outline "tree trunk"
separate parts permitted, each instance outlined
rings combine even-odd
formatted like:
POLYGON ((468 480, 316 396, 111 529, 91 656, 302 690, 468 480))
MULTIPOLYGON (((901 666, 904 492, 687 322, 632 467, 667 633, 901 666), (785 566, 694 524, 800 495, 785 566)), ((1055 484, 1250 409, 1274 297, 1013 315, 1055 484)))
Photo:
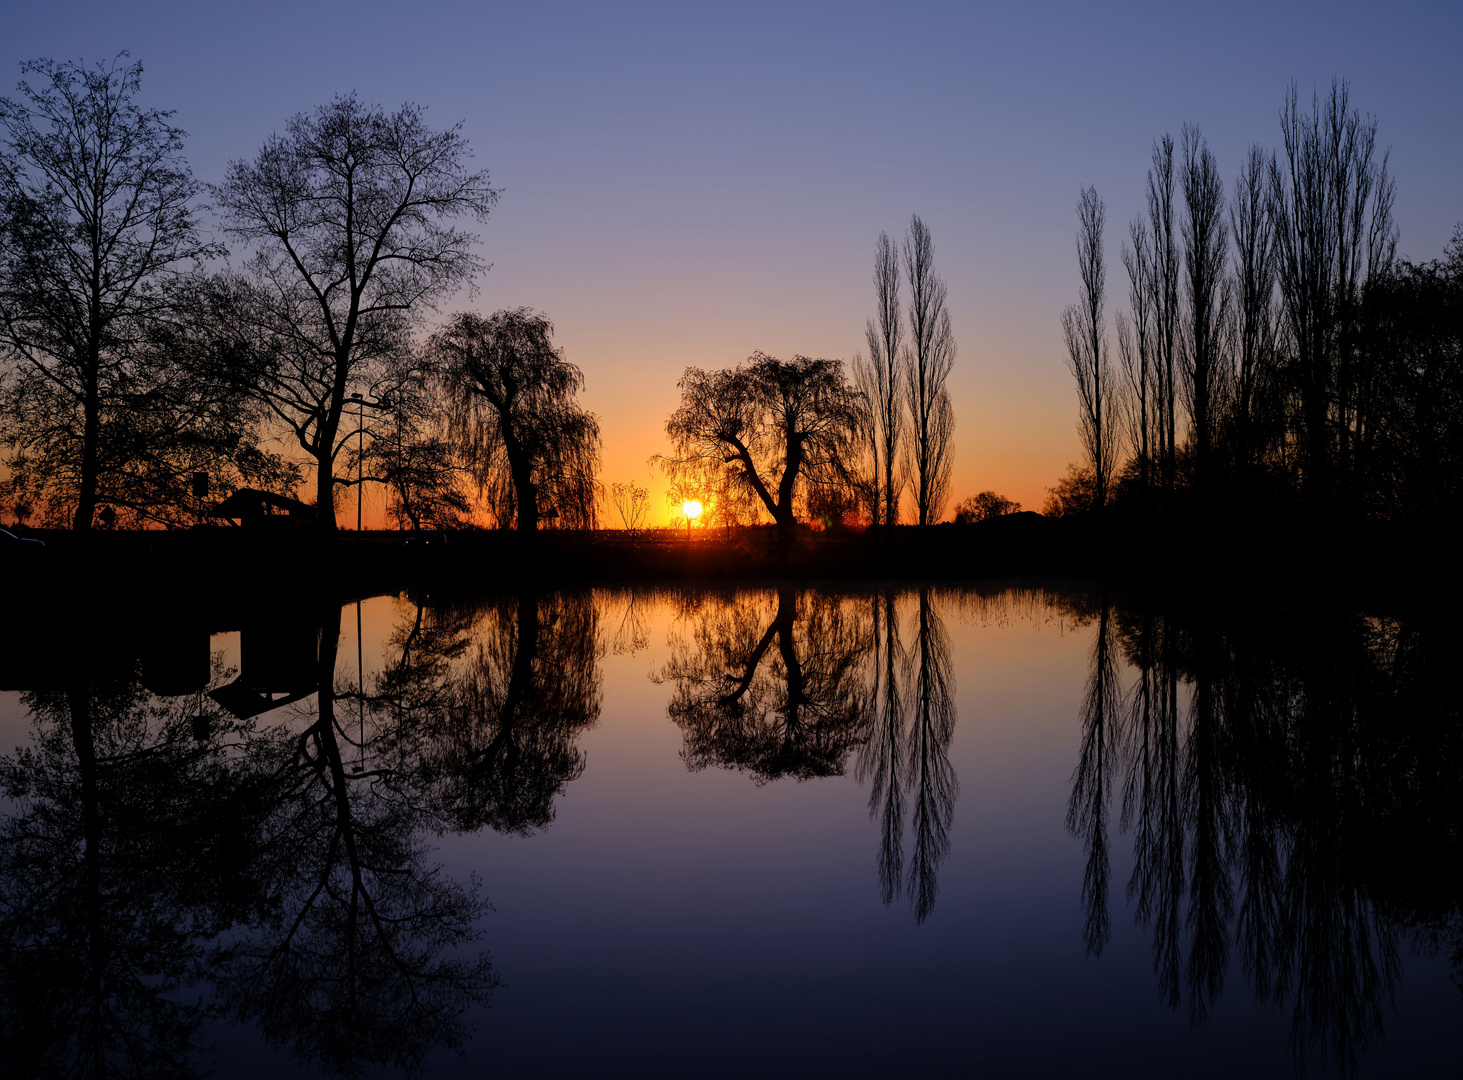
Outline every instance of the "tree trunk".
POLYGON ((100 402, 93 373, 92 385, 88 387, 84 407, 84 421, 81 469, 78 504, 73 523, 73 531, 90 531, 96 511, 99 467, 98 460, 100 402))

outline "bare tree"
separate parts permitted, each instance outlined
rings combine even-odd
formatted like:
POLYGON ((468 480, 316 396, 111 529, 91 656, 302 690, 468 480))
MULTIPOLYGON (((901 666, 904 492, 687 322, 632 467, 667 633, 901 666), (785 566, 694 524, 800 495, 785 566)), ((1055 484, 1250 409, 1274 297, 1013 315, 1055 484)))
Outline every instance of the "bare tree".
POLYGON ((647 521, 649 508, 649 494, 647 488, 631 483, 617 483, 612 484, 611 491, 615 507, 621 519, 623 528, 635 535, 642 529, 647 521))
POLYGON ((1166 134, 1155 142, 1148 179, 1147 205, 1153 257, 1151 292, 1156 353, 1158 428, 1160 438, 1159 455, 1164 490, 1171 494, 1177 479, 1177 382, 1176 357, 1178 344, 1180 256, 1178 252, 1174 194, 1174 141, 1166 134))
POLYGON ((877 242, 873 277, 877 300, 877 314, 865 324, 870 359, 854 358, 855 382, 869 402, 868 434, 873 467, 870 505, 873 524, 891 526, 897 523, 903 484, 898 465, 902 447, 904 418, 902 402, 906 370, 901 360, 902 336, 899 266, 896 248, 886 233, 881 233, 877 242))
POLYGON ((241 334, 260 344, 261 362, 251 374, 260 397, 314 462, 321 527, 333 533, 335 487, 352 481, 336 475, 336 461, 355 431, 340 431, 349 392, 369 391, 386 362, 407 350, 407 336, 433 304, 469 282, 482 265, 471 249, 477 237, 449 224, 461 216, 483 221, 497 198, 486 173, 468 168, 470 152, 458 126, 439 132, 429 129, 420 106, 408 104, 392 114, 363 104, 352 94, 290 119, 283 134, 271 135, 254 160, 231 162, 223 184, 210 188, 222 211, 225 230, 256 249, 236 292, 241 334))
POLYGON ((551 344, 552 325, 544 315, 520 308, 501 311, 486 319, 473 313, 460 313, 428 341, 428 352, 437 366, 449 399, 450 431, 486 489, 499 524, 531 534, 546 517, 562 528, 592 528, 596 525, 600 436, 597 420, 574 400, 583 385, 583 374, 551 344))
POLYGON ((929 228, 914 214, 903 248, 904 272, 910 291, 910 343, 905 350, 905 390, 910 426, 906 452, 907 470, 915 497, 918 525, 929 525, 939 520, 948 499, 953 461, 954 415, 945 383, 957 350, 947 303, 947 283, 933 271, 934 248, 929 228))
POLYGON ((1262 388, 1272 379, 1276 340, 1275 299, 1274 224, 1267 202, 1267 183, 1272 156, 1253 144, 1236 179, 1229 215, 1230 231, 1235 245, 1235 330, 1236 360, 1234 414, 1236 464, 1243 470, 1248 470, 1256 456, 1257 414, 1262 388))
POLYGON ((1062 326, 1068 353, 1068 365, 1076 383, 1079 402, 1078 428, 1087 463, 1095 478, 1095 503, 1098 510, 1105 506, 1117 455, 1116 422, 1117 399, 1113 387, 1104 328, 1105 278, 1103 247, 1105 208, 1094 187, 1083 188, 1078 205, 1079 225, 1077 247, 1081 285, 1080 302, 1063 311, 1062 326))
POLYGON ((161 343, 176 338, 189 269, 223 250, 203 238, 196 220, 198 186, 182 156, 184 132, 168 123, 171 112, 137 107, 142 64, 124 64, 125 52, 110 64, 26 62, 18 98, 0 100, 0 359, 8 370, 0 438, 19 453, 12 465, 50 507, 49 517, 68 516, 73 530, 90 530, 100 499, 134 506, 141 518, 209 456, 209 437, 234 426, 239 416, 218 380, 206 386, 161 343))
POLYGON ((1138 465, 1140 486, 1145 496, 1150 492, 1153 481, 1153 461, 1155 449, 1162 442, 1157 423, 1161 415, 1157 400, 1159 384, 1154 263, 1155 257, 1152 235, 1142 220, 1136 219, 1130 223, 1131 248, 1122 246, 1122 260, 1128 277, 1131 322, 1120 313, 1116 318, 1120 359, 1127 385, 1120 399, 1129 443, 1138 465))
POLYGON ((1216 400, 1226 385, 1224 342, 1229 303, 1228 282, 1224 270, 1228 248, 1224 217, 1224 191, 1215 160, 1197 127, 1186 124, 1182 132, 1182 188, 1186 211, 1183 224, 1187 322, 1181 340, 1185 396, 1191 419, 1196 485, 1207 486, 1216 415, 1216 400))
POLYGON ((793 539, 798 507, 813 489, 848 484, 847 468, 864 408, 861 396, 845 379, 840 361, 796 356, 788 362, 757 352, 747 366, 711 372, 689 367, 680 382, 681 404, 665 424, 675 455, 657 459, 672 479, 703 490, 721 484, 752 493, 777 523, 780 544, 785 551, 793 539))
POLYGON ((1334 493, 1333 466, 1353 454, 1353 443, 1366 439, 1366 416, 1359 409, 1356 367, 1352 362, 1351 327, 1361 289, 1369 276, 1387 270, 1395 255, 1396 233, 1391 214, 1394 192, 1385 154, 1376 160, 1376 121, 1350 109, 1347 83, 1334 81, 1327 102, 1314 95, 1311 115, 1301 114, 1295 83, 1281 112, 1284 158, 1271 162, 1269 206, 1275 229, 1276 263, 1288 347, 1294 352, 1302 424, 1303 486, 1313 507, 1330 499, 1334 493))

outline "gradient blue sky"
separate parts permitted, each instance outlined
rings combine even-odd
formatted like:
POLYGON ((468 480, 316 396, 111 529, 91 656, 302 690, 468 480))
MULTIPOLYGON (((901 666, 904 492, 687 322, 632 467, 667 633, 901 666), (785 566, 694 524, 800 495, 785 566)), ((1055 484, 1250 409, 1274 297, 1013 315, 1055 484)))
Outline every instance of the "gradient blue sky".
POLYGON ((993 487, 1034 507, 1077 450, 1073 396, 1063 364, 1057 316, 1075 296, 1074 207, 1080 184, 1094 183, 1109 205, 1109 277, 1120 300, 1118 241, 1140 204, 1151 139, 1190 120, 1204 128, 1228 181, 1248 142, 1278 143, 1277 111, 1291 78, 1307 93, 1338 75, 1351 80, 1354 103, 1376 116, 1397 177, 1401 251, 1416 260, 1437 257, 1463 212, 1463 4, 859 4, 113 3, 8 4, 0 47, 0 85, 8 92, 27 57, 106 59, 125 48, 145 64, 145 103, 176 110, 199 178, 218 180, 227 160, 250 155, 291 114, 353 89, 373 103, 422 102, 437 125, 459 121, 504 197, 483 233, 483 254, 493 265, 472 305, 488 310, 523 303, 549 312, 568 356, 587 372, 587 405, 602 416, 606 480, 649 480, 646 458, 664 448, 663 428, 684 365, 731 365, 755 350, 847 357, 862 347, 874 240, 881 229, 900 235, 915 211, 933 228, 938 269, 947 277, 960 352, 951 382, 958 417, 955 497, 993 487))

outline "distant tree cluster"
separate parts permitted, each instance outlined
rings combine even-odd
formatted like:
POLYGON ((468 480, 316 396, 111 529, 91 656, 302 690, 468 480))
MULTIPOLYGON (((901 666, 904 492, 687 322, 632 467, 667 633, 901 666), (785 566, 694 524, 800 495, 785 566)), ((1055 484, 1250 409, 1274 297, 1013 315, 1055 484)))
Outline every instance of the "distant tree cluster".
POLYGON ((983 522, 1020 511, 1021 503, 1005 498, 994 491, 988 490, 966 499, 955 508, 954 521, 958 524, 971 524, 983 522))
POLYGON ((0 98, 0 443, 8 452, 0 482, 0 509, 85 531, 97 524, 186 526, 206 514, 206 497, 249 486, 291 495, 306 480, 313 484, 319 529, 332 533, 341 492, 375 483, 387 493, 389 517, 415 528, 487 519, 500 527, 592 527, 597 509, 598 421, 575 403, 583 377, 551 344, 548 319, 525 310, 453 317, 434 334, 425 322, 438 303, 472 285, 484 267, 474 252, 477 236, 454 223, 485 219, 499 195, 476 168, 459 126, 433 131, 416 104, 389 113, 349 95, 295 116, 252 157, 231 162, 220 184, 206 185, 222 235, 241 247, 235 269, 221 268, 225 247, 208 239, 196 182, 183 156, 185 133, 170 124, 171 113, 137 106, 143 67, 122 55, 110 64, 27 62, 15 98, 0 98))
POLYGON ((1131 221, 1120 254, 1127 284, 1127 310, 1116 315, 1117 363, 1109 353, 1105 316, 1104 205, 1094 189, 1084 188, 1078 207, 1079 301, 1062 316, 1069 364, 1077 388, 1083 463, 1053 490, 1048 512, 1099 509, 1114 501, 1151 507, 1186 500, 1208 507, 1292 506, 1311 514, 1434 519, 1453 512, 1463 488, 1463 226, 1439 262, 1416 264, 1398 258, 1394 184, 1374 121, 1351 106, 1346 83, 1337 81, 1305 111, 1293 85, 1280 111, 1282 146, 1277 154, 1252 145, 1226 192, 1216 159, 1196 126, 1156 140, 1147 179, 1145 212, 1131 221))

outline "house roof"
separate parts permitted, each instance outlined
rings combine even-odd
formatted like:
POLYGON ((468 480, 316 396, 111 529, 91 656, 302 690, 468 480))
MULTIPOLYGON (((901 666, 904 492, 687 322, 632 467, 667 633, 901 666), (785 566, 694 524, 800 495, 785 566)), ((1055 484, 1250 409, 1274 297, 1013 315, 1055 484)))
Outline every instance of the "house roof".
POLYGON ((284 510, 291 515, 313 513, 314 508, 298 500, 259 489, 242 488, 237 490, 211 510, 212 516, 224 518, 239 518, 263 516, 269 507, 284 510))

